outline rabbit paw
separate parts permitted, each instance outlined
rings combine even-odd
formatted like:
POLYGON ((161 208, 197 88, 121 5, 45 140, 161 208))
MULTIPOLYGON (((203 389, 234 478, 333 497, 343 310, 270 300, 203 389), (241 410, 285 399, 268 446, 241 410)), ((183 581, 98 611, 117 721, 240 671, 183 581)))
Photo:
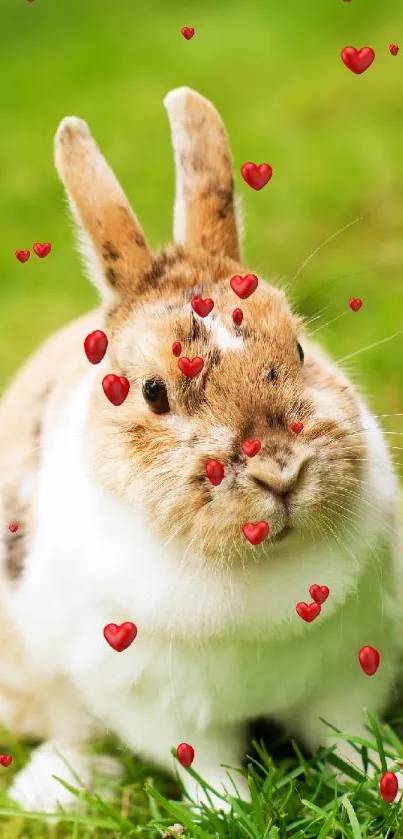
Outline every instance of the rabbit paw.
MULTIPOLYGON (((29 762, 17 775, 8 792, 8 797, 17 803, 25 810, 47 813, 55 813, 61 808, 65 811, 78 810, 83 804, 82 800, 60 783, 59 778, 78 790, 94 788, 96 773, 101 773, 103 780, 107 777, 110 779, 119 777, 122 772, 119 762, 109 757, 86 754, 74 747, 60 747, 60 751, 53 743, 49 742, 42 745, 34 751, 29 762)), ((108 797, 102 789, 103 798, 108 797)), ((106 792, 112 794, 111 788, 106 792)))

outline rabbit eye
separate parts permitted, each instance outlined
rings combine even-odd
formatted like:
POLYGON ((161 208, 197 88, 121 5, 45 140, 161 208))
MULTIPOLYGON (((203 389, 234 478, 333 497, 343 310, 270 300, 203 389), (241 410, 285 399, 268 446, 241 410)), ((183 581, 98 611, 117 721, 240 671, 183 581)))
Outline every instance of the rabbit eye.
POLYGON ((297 346, 298 352, 301 364, 303 364, 304 360, 304 352, 302 347, 300 343, 298 341, 297 346))
POLYGON ((166 388, 164 382, 157 378, 152 378, 144 382, 142 390, 144 398, 153 412, 157 414, 161 414, 169 412, 170 408, 166 388))

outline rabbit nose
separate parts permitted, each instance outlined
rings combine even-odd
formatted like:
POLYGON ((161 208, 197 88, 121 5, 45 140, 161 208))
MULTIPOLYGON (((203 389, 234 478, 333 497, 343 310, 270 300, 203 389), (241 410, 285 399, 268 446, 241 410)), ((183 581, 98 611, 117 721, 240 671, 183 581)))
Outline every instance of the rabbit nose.
POLYGON ((273 463, 268 464, 262 463, 253 465, 248 472, 248 477, 261 488, 274 494, 280 497, 284 497, 297 487, 303 468, 310 458, 306 457, 291 465, 282 468, 273 463))

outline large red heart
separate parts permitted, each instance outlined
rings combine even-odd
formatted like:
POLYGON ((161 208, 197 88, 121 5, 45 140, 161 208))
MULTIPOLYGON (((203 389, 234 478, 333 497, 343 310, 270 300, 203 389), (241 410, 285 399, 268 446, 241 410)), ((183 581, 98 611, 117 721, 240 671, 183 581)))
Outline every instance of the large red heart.
POLYGON ((301 602, 296 605, 296 610, 298 614, 303 620, 307 622, 311 622, 319 615, 321 611, 321 607, 319 603, 315 602, 308 604, 301 602))
POLYGON ((36 243, 32 246, 34 251, 38 257, 43 258, 47 256, 51 250, 51 244, 49 243, 36 243))
POLYGON ((261 447, 261 442, 258 440, 251 441, 244 441, 240 444, 243 451, 248 457, 252 457, 256 455, 260 451, 261 447))
POLYGON ((342 49, 341 56, 342 60, 346 67, 356 74, 361 74, 368 69, 375 59, 375 53, 373 49, 369 47, 364 47, 358 50, 354 47, 349 46, 342 49))
POLYGON ((242 530, 247 541, 254 545, 260 544, 267 536, 270 530, 270 525, 264 521, 260 521, 256 523, 250 522, 246 523, 242 526, 242 530))
POLYGON ((309 593, 313 600, 318 604, 323 604, 327 599, 329 595, 329 588, 326 586, 321 586, 316 584, 312 584, 309 589, 309 593))
POLYGON ((257 165, 251 161, 246 163, 241 166, 241 173, 243 178, 247 184, 256 190, 261 190, 270 180, 272 176, 272 167, 268 164, 264 163, 257 165))
POLYGON ((187 357, 181 357, 178 361, 178 365, 182 373, 189 378, 194 378, 203 368, 204 364, 204 360, 200 357, 196 357, 192 359, 188 359, 187 357))
POLYGON ((198 315, 204 318, 211 312, 214 306, 214 301, 209 298, 203 299, 198 296, 194 296, 191 301, 192 308, 198 315))
POLYGON ((223 479, 224 475, 224 466, 219 461, 215 460, 210 460, 206 465, 206 474, 211 484, 215 486, 219 485, 223 479))
POLYGON ((351 310, 355 312, 359 310, 361 308, 362 304, 362 300, 358 298, 351 298, 349 301, 349 306, 351 310))
POLYGON ((7 767, 11 764, 12 760, 12 756, 10 755, 0 755, 0 765, 4 766, 2 767, 7 767))
POLYGON ((380 655, 378 651, 374 648, 370 646, 363 646, 359 651, 358 656, 360 665, 365 674, 371 676, 375 674, 379 666, 380 662, 380 655))
POLYGON ((181 28, 181 33, 186 40, 188 40, 192 39, 195 33, 195 29, 191 27, 187 27, 185 26, 181 28))
POLYGON ((23 263, 27 262, 30 257, 30 251, 28 250, 23 250, 19 249, 21 250, 16 250, 15 253, 16 258, 21 262, 19 263, 23 263))
POLYGON ((293 433, 298 434, 302 432, 303 428, 304 428, 303 423, 299 422, 294 422, 290 424, 290 429, 293 433))
POLYGON ((126 377, 113 374, 108 374, 103 378, 102 385, 105 395, 112 404, 119 407, 126 399, 130 388, 130 383, 126 377))
POLYGON ((105 355, 108 344, 108 339, 105 333, 100 330, 96 330, 85 337, 84 346, 85 352, 88 359, 92 364, 97 364, 101 362, 105 355))
POLYGON ((230 281, 230 285, 232 289, 238 297, 245 299, 252 295, 256 289, 258 285, 258 277, 253 274, 248 274, 243 277, 236 275, 232 277, 230 281))
POLYGON ((105 626, 103 632, 105 638, 109 645, 116 651, 121 652, 128 648, 136 638, 137 634, 137 626, 133 623, 128 621, 118 625, 111 623, 105 626))

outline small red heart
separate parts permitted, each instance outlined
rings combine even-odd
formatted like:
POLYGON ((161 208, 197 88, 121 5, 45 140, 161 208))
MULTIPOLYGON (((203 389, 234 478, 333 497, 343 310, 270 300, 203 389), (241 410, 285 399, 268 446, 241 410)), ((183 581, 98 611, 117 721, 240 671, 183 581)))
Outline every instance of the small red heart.
POLYGON ((130 383, 126 377, 113 374, 108 374, 103 378, 102 385, 103 389, 106 396, 111 403, 116 406, 120 406, 126 400, 130 387, 130 383))
POLYGON ((16 258, 21 262, 19 263, 23 263, 27 262, 30 257, 30 251, 28 250, 16 250, 15 253, 16 258))
POLYGON ((258 285, 258 277, 253 274, 248 274, 243 277, 236 275, 232 277, 230 281, 230 285, 235 294, 241 298, 245 299, 252 295, 256 289, 258 285))
POLYGON ((8 767, 12 762, 12 756, 8 755, 0 755, 0 765, 2 765, 4 767, 8 767))
POLYGON ((389 51, 392 55, 396 56, 398 54, 399 50, 399 46, 396 44, 391 44, 389 47, 389 51))
POLYGON ((108 339, 105 333, 100 330, 96 330, 86 336, 84 343, 84 347, 87 358, 92 364, 97 364, 101 362, 105 355, 108 345, 108 339))
POLYGON ((191 40, 193 37, 195 33, 195 29, 191 27, 187 27, 185 26, 181 28, 181 33, 186 40, 191 40))
POLYGON ((239 308, 235 308, 232 314, 233 321, 235 325, 239 325, 242 323, 243 319, 243 313, 241 309, 239 308))
POLYGON ((351 310, 355 312, 359 310, 361 308, 362 304, 362 300, 358 298, 351 298, 349 301, 349 306, 351 310))
POLYGON ((395 773, 390 772, 386 772, 382 774, 380 781, 379 786, 380 793, 383 799, 388 803, 390 803, 394 801, 398 793, 398 779, 395 773))
POLYGON ((121 652, 128 648, 136 638, 137 634, 137 628, 135 624, 129 621, 122 623, 120 626, 113 623, 111 623, 105 626, 103 632, 105 638, 109 645, 116 651, 121 652))
POLYGON ((378 651, 374 648, 370 646, 364 646, 359 650, 358 657, 360 665, 362 669, 365 674, 371 676, 375 674, 379 666, 380 662, 380 655, 378 651))
POLYGON ((303 423, 299 422, 294 422, 290 424, 290 429, 293 433, 298 434, 302 432, 303 428, 304 428, 303 423))
POLYGON ((224 466, 219 461, 215 460, 209 460, 206 466, 206 474, 211 484, 215 486, 219 485, 223 479, 224 475, 224 466))
POLYGON ((264 163, 257 165, 252 162, 244 163, 241 168, 241 173, 243 178, 247 184, 256 190, 261 190, 271 179, 273 171, 271 165, 264 163))
POLYGON ((327 599, 329 595, 329 588, 326 586, 321 586, 316 584, 312 584, 309 589, 309 593, 312 599, 318 604, 323 604, 327 599))
POLYGON ((190 767, 194 760, 195 754, 194 750, 192 746, 186 743, 180 743, 176 749, 177 757, 182 766, 186 767, 190 767))
POLYGON ((19 525, 16 523, 10 523, 8 527, 11 533, 13 533, 17 532, 19 525))
POLYGON ((196 357, 192 359, 189 359, 185 357, 181 357, 178 361, 178 365, 181 371, 189 378, 194 378, 203 368, 204 364, 204 360, 200 357, 196 357))
POLYGON ((315 602, 309 604, 301 602, 296 605, 296 610, 298 614, 303 620, 307 622, 311 622, 320 614, 321 610, 321 606, 319 603, 315 602))
POLYGON ((248 457, 252 457, 256 455, 260 451, 261 447, 261 442, 258 440, 251 441, 244 441, 240 444, 243 451, 248 457))
POLYGON ((180 342, 176 341, 172 344, 172 352, 174 356, 179 357, 181 354, 182 349, 181 344, 180 342))
POLYGON ((341 53, 342 60, 346 67, 356 74, 361 74, 369 68, 375 58, 375 53, 373 49, 369 47, 363 47, 362 49, 358 50, 354 47, 349 46, 344 48, 341 53))
POLYGON ((51 249, 51 245, 50 243, 46 243, 42 244, 40 243, 36 243, 32 246, 34 251, 38 257, 43 258, 47 256, 50 253, 51 249))
POLYGON ((247 541, 254 545, 260 544, 267 536, 270 530, 270 526, 267 522, 263 521, 256 522, 258 523, 248 522, 242 526, 242 530, 247 541))
POLYGON ((191 301, 192 308, 198 315, 204 318, 211 312, 214 306, 214 301, 209 298, 203 299, 198 296, 194 296, 191 301))

